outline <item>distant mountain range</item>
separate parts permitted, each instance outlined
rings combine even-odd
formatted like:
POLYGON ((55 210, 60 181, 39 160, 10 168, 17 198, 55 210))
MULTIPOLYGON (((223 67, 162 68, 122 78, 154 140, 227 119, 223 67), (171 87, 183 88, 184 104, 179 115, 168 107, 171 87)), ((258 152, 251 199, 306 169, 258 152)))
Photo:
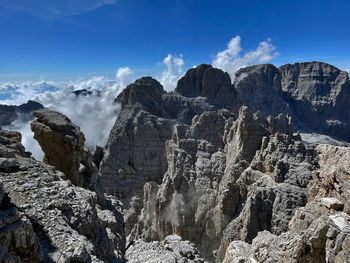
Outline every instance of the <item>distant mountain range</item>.
POLYGON ((30 120, 34 118, 32 115, 32 112, 41 109, 45 107, 41 104, 37 102, 30 100, 26 103, 18 106, 8 105, 0 105, 0 127, 3 126, 11 125, 11 123, 15 120, 19 118, 26 120, 30 120))

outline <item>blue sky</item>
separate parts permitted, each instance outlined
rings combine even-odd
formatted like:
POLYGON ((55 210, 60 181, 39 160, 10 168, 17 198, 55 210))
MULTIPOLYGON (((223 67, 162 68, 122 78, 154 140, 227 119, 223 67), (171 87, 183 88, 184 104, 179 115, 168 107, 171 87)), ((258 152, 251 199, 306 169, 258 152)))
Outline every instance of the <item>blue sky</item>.
POLYGON ((121 67, 130 67, 137 76, 159 74, 162 70, 161 62, 169 53, 179 57, 181 53, 185 64, 184 69, 203 63, 211 63, 219 51, 225 50, 230 40, 240 35, 243 52, 255 50, 260 42, 269 40, 279 54, 274 55, 271 63, 278 65, 304 61, 319 60, 333 64, 342 69, 350 69, 350 29, 349 25, 350 1, 346 0, 329 1, 323 0, 266 1, 260 0, 235 1, 177 0, 173 1, 157 0, 30 0, 2 0, 0 4, 0 81, 37 80, 41 78, 57 81, 70 80, 98 75, 114 77, 117 69, 121 67))

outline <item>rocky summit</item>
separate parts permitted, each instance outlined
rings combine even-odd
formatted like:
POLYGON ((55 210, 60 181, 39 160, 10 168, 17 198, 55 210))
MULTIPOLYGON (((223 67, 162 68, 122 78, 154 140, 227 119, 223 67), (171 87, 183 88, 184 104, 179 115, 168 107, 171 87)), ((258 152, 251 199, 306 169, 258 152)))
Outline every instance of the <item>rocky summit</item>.
POLYGON ((85 145, 85 136, 78 126, 61 113, 44 109, 35 111, 31 128, 45 155, 43 162, 32 159, 21 143, 21 133, 0 129, 0 262, 149 262, 226 262, 284 262, 288 263, 337 262, 349 262, 350 254, 350 130, 350 82, 348 74, 328 64, 319 62, 309 62, 284 65, 279 68, 269 64, 251 66, 237 70, 233 84, 229 74, 205 64, 189 70, 179 81, 174 92, 166 92, 158 81, 150 77, 144 77, 127 86, 115 99, 121 109, 104 147, 97 147, 93 154, 85 145))

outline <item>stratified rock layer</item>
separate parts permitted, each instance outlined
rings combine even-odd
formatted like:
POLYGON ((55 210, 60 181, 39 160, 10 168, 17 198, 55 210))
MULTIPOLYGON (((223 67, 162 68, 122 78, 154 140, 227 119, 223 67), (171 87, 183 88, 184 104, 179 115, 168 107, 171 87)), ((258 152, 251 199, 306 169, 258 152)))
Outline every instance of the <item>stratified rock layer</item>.
POLYGON ((350 102, 350 82, 349 77, 346 71, 342 71, 333 66, 326 63, 318 62, 307 62, 303 63, 289 64, 282 66, 278 69, 272 65, 257 65, 241 69, 237 71, 234 85, 238 92, 239 96, 245 105, 248 105, 252 111, 260 111, 266 116, 270 114, 275 115, 282 113, 287 113, 293 117, 295 124, 295 128, 309 132, 310 131, 333 136, 338 137, 346 141, 350 141, 350 110, 348 106, 350 102))

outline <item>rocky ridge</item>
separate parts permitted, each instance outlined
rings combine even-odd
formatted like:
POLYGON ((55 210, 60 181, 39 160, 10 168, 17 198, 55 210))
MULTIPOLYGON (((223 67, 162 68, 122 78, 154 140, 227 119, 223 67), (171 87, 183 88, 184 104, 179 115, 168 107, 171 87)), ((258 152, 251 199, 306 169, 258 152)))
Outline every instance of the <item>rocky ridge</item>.
POLYGON ((99 181, 102 190, 119 196, 124 203, 125 230, 129 240, 140 238, 147 241, 162 240, 168 235, 177 234, 195 244, 204 257, 210 260, 222 260, 231 240, 253 241, 260 231, 267 230, 276 236, 286 232, 290 221, 297 209, 306 205, 308 193, 307 187, 319 168, 319 155, 314 144, 305 144, 298 134, 293 134, 296 130, 313 131, 348 139, 336 129, 346 127, 348 113, 338 115, 338 110, 348 105, 349 79, 347 74, 325 63, 312 62, 283 66, 279 69, 271 65, 257 65, 239 70, 236 74, 235 83, 231 84, 227 74, 208 65, 202 65, 189 71, 179 81, 175 92, 166 93, 158 82, 148 77, 143 78, 128 86, 115 101, 121 104, 121 110, 104 151, 99 172, 99 181), (300 102, 306 105, 303 112, 296 110, 300 102), (309 119, 320 120, 316 126, 309 119), (329 123, 336 125, 330 128, 329 123))

